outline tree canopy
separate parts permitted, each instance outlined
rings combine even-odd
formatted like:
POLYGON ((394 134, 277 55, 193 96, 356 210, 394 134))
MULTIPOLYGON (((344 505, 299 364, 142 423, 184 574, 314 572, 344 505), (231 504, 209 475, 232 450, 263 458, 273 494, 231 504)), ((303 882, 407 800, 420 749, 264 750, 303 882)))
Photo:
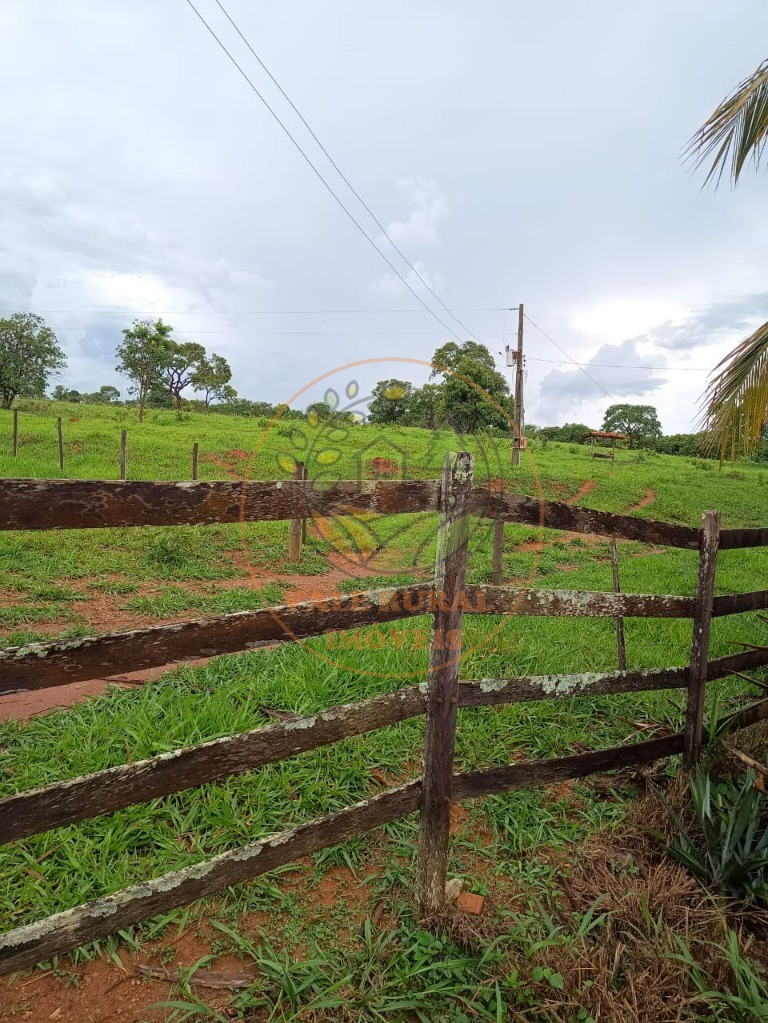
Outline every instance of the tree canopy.
POLYGON ((158 380, 169 360, 173 327, 159 319, 153 323, 147 320, 136 320, 132 327, 123 329, 123 342, 116 350, 118 361, 117 370, 131 381, 130 391, 137 396, 139 411, 139 422, 143 421, 144 412, 147 396, 151 388, 158 380))
POLYGON ((0 403, 3 408, 10 408, 16 397, 43 397, 51 375, 66 366, 66 358, 53 331, 45 323, 41 317, 30 313, 18 313, 0 320, 0 403))
POLYGON ((191 382, 194 390, 204 394, 204 402, 206 409, 210 406, 212 400, 231 401, 236 398, 237 392, 230 384, 232 376, 232 371, 227 360, 222 356, 214 353, 210 357, 205 354, 198 360, 191 376, 191 382))
POLYGON ((606 431, 614 431, 626 434, 629 438, 629 447, 634 448, 636 441, 653 441, 660 437, 662 432, 656 409, 652 406, 621 403, 610 406, 605 413, 602 429, 606 431))
POLYGON ((413 383, 392 378, 378 382, 372 389, 372 400, 369 406, 368 420, 372 423, 384 425, 403 422, 407 416, 411 399, 414 391, 413 383))

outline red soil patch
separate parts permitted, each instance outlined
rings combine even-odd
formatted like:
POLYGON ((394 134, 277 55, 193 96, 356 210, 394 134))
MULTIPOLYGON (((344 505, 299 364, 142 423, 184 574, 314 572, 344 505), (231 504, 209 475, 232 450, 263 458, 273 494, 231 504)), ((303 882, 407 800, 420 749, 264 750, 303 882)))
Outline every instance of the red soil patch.
MULTIPOLYGON (((286 601, 290 603, 338 596, 338 585, 348 579, 380 574, 385 571, 375 558, 370 562, 359 563, 349 559, 339 552, 331 551, 328 556, 331 570, 317 577, 298 574, 251 573, 236 578, 204 582, 186 581, 176 584, 191 592, 209 592, 238 587, 251 587, 256 591, 274 581, 286 589, 286 601)), ((55 708, 68 707, 89 697, 103 694, 110 684, 127 688, 153 680, 179 667, 178 662, 167 665, 54 687, 9 695, 0 697, 0 721, 12 718, 22 721, 55 708)), ((114 595, 88 589, 86 582, 71 584, 89 599, 72 605, 96 635, 107 632, 137 629, 183 621, 204 616, 189 610, 174 616, 160 618, 120 609, 119 605, 137 596, 156 596, 170 584, 161 582, 140 583, 131 594, 114 595)), ((55 622, 37 623, 32 626, 35 631, 55 633, 66 627, 66 620, 55 622)), ((18 591, 0 593, 0 606, 18 604, 20 595, 18 591)), ((191 666, 204 665, 208 657, 182 662, 191 666)), ((17 630, 0 629, 0 637, 17 630)), ((235 557, 240 568, 244 559, 235 557)))
POLYGON ((648 487, 645 496, 638 502, 627 509, 628 512, 638 511, 649 506, 656 498, 656 494, 652 488, 648 487))
POLYGON ((394 473, 398 470, 398 464, 393 460, 381 457, 377 457, 368 462, 368 467, 373 471, 374 475, 379 476, 390 475, 394 473))
POLYGON ((210 452, 203 455, 204 460, 216 465, 229 474, 243 479, 242 467, 242 463, 250 458, 250 453, 239 449, 228 449, 230 450, 219 452, 210 452))

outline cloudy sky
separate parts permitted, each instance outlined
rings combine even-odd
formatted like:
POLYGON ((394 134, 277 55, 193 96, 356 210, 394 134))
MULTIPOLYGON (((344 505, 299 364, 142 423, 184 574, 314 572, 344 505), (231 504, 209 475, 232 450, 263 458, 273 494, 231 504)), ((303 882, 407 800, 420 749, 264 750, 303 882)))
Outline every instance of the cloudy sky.
MULTIPOLYGON (((612 400, 655 404, 666 433, 690 429, 708 369, 768 313, 766 184, 762 174, 748 174, 738 189, 707 190, 681 159, 681 147, 721 98, 768 54, 768 7, 759 0, 648 0, 642 5, 605 0, 510 2, 297 0, 268 3, 225 0, 230 15, 403 253, 463 325, 450 317, 391 247, 212 0, 194 2, 375 243, 460 340, 470 331, 498 353, 516 333, 516 313, 503 311, 522 300, 531 319, 590 374, 583 374, 531 323, 526 323, 528 422, 599 421, 612 400)), ((230 359, 241 395, 276 402, 317 397, 310 381, 356 359, 373 361, 328 377, 338 387, 354 376, 365 390, 384 376, 426 380, 428 368, 377 359, 428 359, 450 335, 418 302, 348 219, 184 0, 6 0, 0 8, 3 159, 0 163, 0 313, 31 309, 47 318, 69 354, 64 383, 81 390, 116 383, 114 348, 133 317, 163 315, 181 338, 198 340, 230 359)))

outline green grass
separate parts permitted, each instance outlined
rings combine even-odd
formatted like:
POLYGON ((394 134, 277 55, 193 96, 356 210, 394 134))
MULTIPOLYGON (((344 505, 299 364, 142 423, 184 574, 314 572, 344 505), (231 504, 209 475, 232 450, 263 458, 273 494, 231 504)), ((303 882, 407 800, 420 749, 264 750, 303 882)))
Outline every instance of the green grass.
MULTIPOLYGON (((262 705, 308 714, 425 679, 430 622, 421 619, 215 660, 202 667, 184 668, 129 692, 112 688, 103 696, 22 724, 0 724, 0 796, 267 724, 262 705)), ((373 769, 393 783, 418 773, 424 723, 417 719, 233 778, 0 848, 0 927, 12 927, 316 817, 380 790, 373 769)), ((292 598, 280 575, 324 573, 332 543, 310 536, 299 566, 288 564, 286 522, 207 527, 0 534, 1 626, 14 631, 2 641, 9 646, 44 637, 33 626, 46 621, 79 635, 79 611, 92 593, 110 597, 116 608, 158 617, 239 610, 292 598), (245 554, 256 568, 275 577, 261 593, 246 585, 216 589, 216 580, 246 578, 245 554), (154 595, 137 594, 139 583, 168 583, 154 595)), ((550 443, 512 474, 505 439, 497 462, 490 460, 482 438, 463 438, 478 455, 478 476, 504 474, 510 488, 555 499, 575 493, 586 478, 596 483, 581 505, 624 512, 652 489, 656 500, 637 515, 698 525, 704 508, 720 508, 725 526, 765 524, 768 470, 750 463, 722 471, 700 460, 620 452, 615 464, 589 459, 588 451, 550 443)), ((173 413, 152 413, 141 427, 128 411, 67 406, 40 415, 22 414, 22 443, 18 460, 8 454, 10 415, 0 411, 0 475, 57 476, 54 415, 65 413, 65 437, 80 444, 64 464, 69 477, 116 478, 120 427, 129 430, 129 476, 168 479, 187 477, 193 440, 206 452, 258 447, 265 424, 210 415, 177 420, 173 413)), ((535 703, 460 712, 456 756, 462 770, 507 763, 512 755, 542 759, 634 738, 633 721, 682 724, 682 693, 656 693, 535 703)), ((632 792, 607 802, 588 781, 577 786, 578 806, 543 789, 494 797, 470 808, 470 824, 493 837, 491 847, 464 839, 453 846, 453 867, 461 873, 485 850, 503 878, 534 893, 551 887, 553 867, 540 851, 562 849, 621 818, 632 792)), ((611 620, 468 617, 462 666, 463 678, 608 670, 616 665, 614 624, 611 620)), ((286 478, 280 459, 303 456, 313 471, 354 478, 363 448, 366 458, 388 453, 387 442, 396 442, 407 455, 406 476, 438 476, 444 451, 458 446, 455 435, 357 426, 344 437, 315 435, 308 423, 273 428, 258 448, 251 478, 286 478), (330 469, 319 457, 327 449, 339 452, 330 469)), ((545 531, 542 553, 520 548, 541 538, 534 528, 510 525, 505 532, 504 578, 545 588, 611 590, 608 543, 545 531)), ((247 909, 275 911, 265 930, 277 949, 301 947, 308 937, 337 942, 350 921, 310 921, 305 899, 285 894, 277 878, 267 878, 227 893, 216 907, 228 927, 247 909)), ((432 570, 436 517, 423 515, 367 519, 361 525, 385 548, 389 575, 374 569, 368 578, 342 580, 340 592, 411 581, 432 570)), ((350 842, 315 858, 317 872, 339 862, 363 874, 375 865, 374 891, 413 886, 414 822, 407 819, 370 838, 350 842)), ((619 543, 622 586, 628 592, 692 594, 696 589, 696 552, 652 549, 637 543, 619 543)), ((684 664, 690 654, 691 622, 631 619, 624 623, 630 668, 684 664)), ((722 551, 716 592, 727 593, 763 588, 768 550, 722 551)), ((712 656, 733 652, 738 641, 768 640, 768 626, 750 614, 713 622, 712 656)), ((490 525, 477 522, 470 544, 469 581, 490 581, 492 540, 490 525)), ((710 687, 710 703, 721 707, 747 684, 727 679, 710 687)), ((138 929, 144 939, 187 916, 180 911, 138 929)), ((227 478, 225 471, 202 458, 201 478, 227 478)), ((486 967, 466 966, 473 985, 486 967)), ((444 1012, 438 996, 428 1012, 444 1012)))

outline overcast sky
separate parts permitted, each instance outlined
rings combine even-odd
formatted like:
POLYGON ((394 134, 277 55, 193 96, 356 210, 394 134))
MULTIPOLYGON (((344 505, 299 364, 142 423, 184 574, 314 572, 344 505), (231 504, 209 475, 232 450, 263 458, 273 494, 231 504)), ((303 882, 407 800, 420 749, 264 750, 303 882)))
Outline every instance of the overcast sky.
MULTIPOLYGON (((766 184, 762 174, 746 174, 738 190, 707 190, 681 159, 681 147, 723 96, 768 55, 768 6, 758 0, 649 0, 639 5, 610 0, 507 2, 313 0, 225 1, 231 16, 403 252, 460 320, 496 353, 516 334, 516 314, 502 310, 523 301, 527 312, 602 388, 564 360, 565 356, 527 322, 527 420, 542 424, 581 420, 597 427, 612 400, 656 404, 665 433, 690 429, 708 370, 768 312, 766 184)), ((182 339, 198 340, 229 359, 241 395, 276 402, 288 400, 316 377, 354 360, 403 357, 427 361, 449 335, 417 302, 342 212, 184 0, 5 0, 0 9, 3 159, 0 163, 0 314, 29 309, 46 317, 69 354, 63 383, 83 391, 122 381, 115 372, 114 348, 133 317, 163 315, 182 339)), ((356 216, 405 276, 410 274, 221 14, 215 0, 194 1, 356 216)), ((428 369, 412 363, 373 363, 328 377, 338 388, 354 376, 365 391, 383 376, 426 380, 428 369)), ((462 340, 467 336, 412 276, 412 283, 462 340)), ((296 401, 303 408, 317 393, 309 388, 296 401)))

